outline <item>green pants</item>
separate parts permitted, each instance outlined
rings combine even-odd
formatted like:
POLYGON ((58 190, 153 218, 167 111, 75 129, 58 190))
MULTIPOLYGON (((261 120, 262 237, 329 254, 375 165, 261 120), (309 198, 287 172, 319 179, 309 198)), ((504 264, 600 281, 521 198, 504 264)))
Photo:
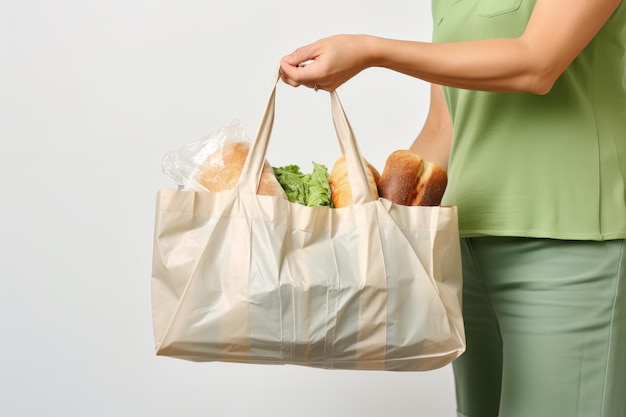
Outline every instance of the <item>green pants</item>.
POLYGON ((455 380, 458 415, 472 417, 626 417, 626 276, 625 241, 567 241, 544 239, 496 237, 462 238, 463 271, 464 275, 463 307, 468 349, 453 365, 455 380))

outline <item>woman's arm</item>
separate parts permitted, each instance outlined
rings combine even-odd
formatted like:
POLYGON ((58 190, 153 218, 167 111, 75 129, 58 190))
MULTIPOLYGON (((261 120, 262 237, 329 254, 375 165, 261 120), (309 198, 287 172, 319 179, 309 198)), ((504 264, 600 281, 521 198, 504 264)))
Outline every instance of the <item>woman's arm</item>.
POLYGON ((540 94, 547 94, 556 80, 601 28, 622 0, 538 0, 524 32, 519 38, 490 39, 453 43, 436 44, 432 43, 389 39, 366 35, 338 35, 323 39, 298 49, 281 60, 282 79, 292 86, 317 84, 320 89, 333 90, 364 69, 370 67, 383 67, 434 83, 458 88, 491 91, 522 91, 540 94), (311 64, 304 66, 297 65, 311 60, 311 64))
POLYGON ((452 141, 453 128, 451 118, 445 100, 441 85, 431 84, 430 107, 422 129, 415 140, 410 147, 410 150, 418 154, 423 158, 429 161, 438 163, 447 171, 449 155, 451 147, 452 141))

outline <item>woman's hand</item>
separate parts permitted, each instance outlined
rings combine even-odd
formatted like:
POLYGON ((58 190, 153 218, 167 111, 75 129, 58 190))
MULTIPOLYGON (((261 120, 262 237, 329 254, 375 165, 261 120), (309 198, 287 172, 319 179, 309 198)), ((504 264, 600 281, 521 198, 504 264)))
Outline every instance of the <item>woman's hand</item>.
POLYGON ((557 79, 576 57, 589 43, 619 5, 622 0, 592 0, 572 2, 568 0, 537 0, 524 34, 516 38, 482 39, 463 42, 436 43, 391 39, 365 35, 338 35, 323 39, 298 49, 281 60, 282 80, 293 86, 304 85, 332 91, 367 67, 382 67, 436 84, 457 88, 488 91, 518 91, 539 94, 547 94, 557 79), (309 61, 308 65, 298 66, 309 61))
POLYGON ((282 58, 280 62, 281 77, 284 82, 295 87, 302 85, 313 88, 317 88, 332 91, 369 66, 372 59, 373 52, 370 47, 370 35, 335 35, 315 42, 297 49, 289 55, 282 58))

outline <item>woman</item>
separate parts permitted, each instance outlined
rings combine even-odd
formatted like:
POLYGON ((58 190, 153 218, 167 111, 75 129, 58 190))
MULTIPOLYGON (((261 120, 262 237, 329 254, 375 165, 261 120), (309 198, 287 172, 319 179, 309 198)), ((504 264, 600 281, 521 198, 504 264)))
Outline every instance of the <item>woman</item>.
POLYGON ((303 46, 281 60, 281 77, 288 85, 333 90, 367 67, 383 67, 431 82, 431 107, 423 128, 410 149, 448 168, 449 182, 443 204, 458 206, 464 273, 464 313, 468 350, 453 364, 459 417, 493 417, 626 416, 626 261, 624 255, 626 222, 626 6, 618 0, 433 0, 433 43, 387 39, 366 35, 337 35, 303 46))

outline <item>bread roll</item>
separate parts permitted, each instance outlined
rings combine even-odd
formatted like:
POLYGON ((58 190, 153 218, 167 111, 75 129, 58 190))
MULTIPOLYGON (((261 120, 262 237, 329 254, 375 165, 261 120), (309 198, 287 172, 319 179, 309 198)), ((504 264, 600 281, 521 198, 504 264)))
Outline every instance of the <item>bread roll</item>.
POLYGON ((440 204, 447 185, 447 173, 440 165, 423 159, 417 154, 408 150, 399 150, 392 153, 387 160, 378 184, 380 196, 397 204, 415 206, 435 206, 440 204))
MULTIPOLYGON (((345 156, 341 156, 335 163, 331 171, 329 181, 331 189, 331 197, 335 208, 345 207, 353 204, 352 194, 348 177, 347 166, 345 156)), ((362 162, 364 167, 368 183, 372 197, 375 201, 379 198, 377 184, 380 175, 378 171, 363 158, 362 162)))
POLYGON ((399 150, 394 152, 387 158, 380 180, 378 184, 379 188, 380 196, 397 204, 409 205, 417 196, 417 185, 424 170, 424 162, 420 156, 412 152, 399 150))
MULTIPOLYGON (((238 181, 251 145, 247 142, 234 142, 226 144, 221 148, 208 156, 198 168, 197 181, 208 190, 212 192, 217 192, 234 188, 238 181)), ((258 189, 256 194, 274 196, 286 199, 286 194, 275 176, 269 163, 265 161, 258 189)))

